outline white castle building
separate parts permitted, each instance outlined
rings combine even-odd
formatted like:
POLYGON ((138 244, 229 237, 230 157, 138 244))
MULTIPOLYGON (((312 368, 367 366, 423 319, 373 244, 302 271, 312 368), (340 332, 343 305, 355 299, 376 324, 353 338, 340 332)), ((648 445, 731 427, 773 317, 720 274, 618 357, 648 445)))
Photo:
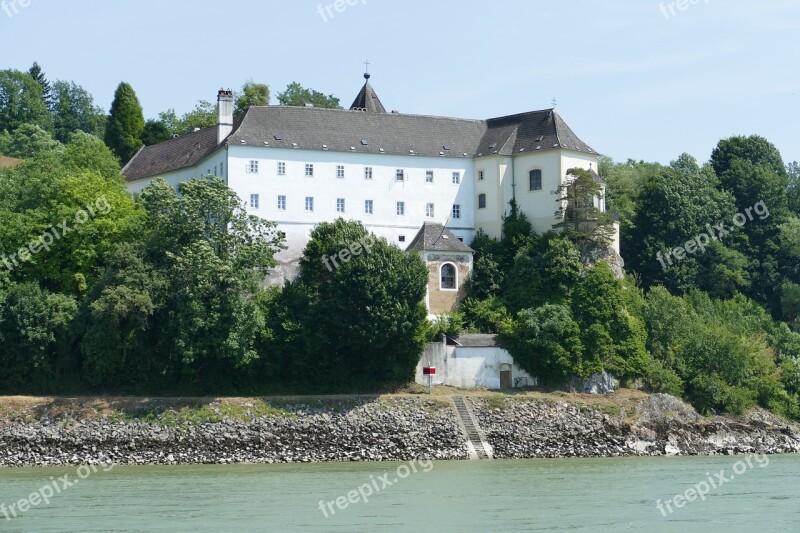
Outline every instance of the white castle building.
POLYGON ((315 224, 341 217, 360 221, 370 231, 406 249, 411 244, 429 260, 440 261, 430 281, 444 291, 461 292, 463 277, 456 274, 455 286, 451 288, 452 269, 444 266, 452 259, 458 272, 471 269, 472 252, 466 245, 447 243, 447 239, 469 243, 480 228, 493 237, 500 237, 503 216, 513 198, 538 232, 545 232, 558 222, 556 189, 567 179, 567 169, 578 167, 590 170, 598 166, 598 152, 578 138, 553 108, 485 120, 476 120, 387 112, 365 75, 366 81, 350 109, 325 109, 312 107, 254 106, 234 118, 232 90, 218 92, 218 125, 141 149, 122 170, 129 193, 139 193, 159 176, 175 187, 179 182, 214 174, 224 180, 245 202, 249 213, 275 222, 286 235, 288 248, 278 256, 283 274, 290 276, 315 224), (445 252, 462 254, 451 258, 445 252))

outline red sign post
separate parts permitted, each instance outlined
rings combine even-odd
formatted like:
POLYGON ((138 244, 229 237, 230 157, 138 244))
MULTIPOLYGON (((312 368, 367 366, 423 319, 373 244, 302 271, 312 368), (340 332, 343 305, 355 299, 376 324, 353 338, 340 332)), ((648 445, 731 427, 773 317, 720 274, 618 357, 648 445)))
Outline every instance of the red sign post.
POLYGON ((423 375, 427 375, 428 376, 429 386, 429 394, 433 393, 432 392, 432 376, 436 374, 436 370, 434 366, 426 366, 428 367, 423 367, 423 375))

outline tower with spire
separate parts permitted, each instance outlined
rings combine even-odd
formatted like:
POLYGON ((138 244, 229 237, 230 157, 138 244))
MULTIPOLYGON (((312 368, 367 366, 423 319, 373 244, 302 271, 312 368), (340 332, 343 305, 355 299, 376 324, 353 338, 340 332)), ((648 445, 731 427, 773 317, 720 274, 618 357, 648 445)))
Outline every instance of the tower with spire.
POLYGON ((379 113, 385 113, 387 112, 371 85, 369 81, 371 76, 368 72, 364 73, 365 82, 361 90, 351 105, 350 110, 357 111, 361 111, 379 113))

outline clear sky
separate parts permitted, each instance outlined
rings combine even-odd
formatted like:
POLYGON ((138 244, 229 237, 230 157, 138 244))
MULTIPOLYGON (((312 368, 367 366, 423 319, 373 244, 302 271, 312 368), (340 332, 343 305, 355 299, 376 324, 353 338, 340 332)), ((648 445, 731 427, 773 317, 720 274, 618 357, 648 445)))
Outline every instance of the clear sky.
POLYGON ((274 96, 293 81, 337 97, 348 107, 363 83, 364 60, 369 58, 373 85, 386 107, 403 112, 472 118, 486 118, 550 107, 555 96, 559 113, 584 141, 618 161, 630 158, 667 163, 685 151, 706 162, 718 139, 736 134, 760 134, 778 146, 787 162, 800 159, 800 0, 625 0, 486 0, 348 0, 340 0, 345 9, 337 12, 332 0, 20 0, 0 0, 0 67, 26 70, 36 59, 50 79, 74 80, 93 94, 97 104, 108 110, 116 85, 123 80, 134 85, 148 119, 171 107, 180 113, 190 110, 198 99, 214 100, 219 87, 239 88, 247 79, 268 83, 274 96))

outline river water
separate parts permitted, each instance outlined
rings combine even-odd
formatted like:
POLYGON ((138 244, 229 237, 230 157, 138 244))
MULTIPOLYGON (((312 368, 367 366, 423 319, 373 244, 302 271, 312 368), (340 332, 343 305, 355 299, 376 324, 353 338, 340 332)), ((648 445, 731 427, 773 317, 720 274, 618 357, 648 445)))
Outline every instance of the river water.
POLYGON ((762 457, 709 457, 460 461, 397 463, 351 463, 154 467, 106 467, 93 472, 87 468, 0 469, 0 532, 110 532, 157 531, 161 532, 330 531, 352 532, 399 531, 623 531, 760 531, 800 531, 800 456, 794 455, 762 457))

